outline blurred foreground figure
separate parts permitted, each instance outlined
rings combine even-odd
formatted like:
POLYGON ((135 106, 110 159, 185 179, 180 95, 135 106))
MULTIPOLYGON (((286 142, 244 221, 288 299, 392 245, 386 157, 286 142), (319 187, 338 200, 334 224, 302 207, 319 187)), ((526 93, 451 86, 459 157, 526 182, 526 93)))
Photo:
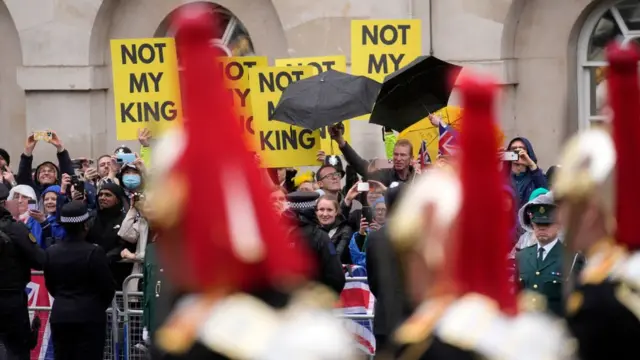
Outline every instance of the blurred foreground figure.
POLYGON ((610 65, 607 71, 608 75, 609 103, 613 112, 612 135, 603 127, 589 130, 577 135, 569 141, 563 152, 554 186, 554 192, 560 206, 560 217, 566 230, 565 243, 575 251, 583 251, 587 258, 587 264, 579 278, 573 292, 568 296, 566 315, 572 332, 579 342, 579 353, 582 360, 611 359, 637 359, 640 355, 640 269, 640 237, 637 233, 637 206, 640 201, 640 193, 637 188, 640 178, 639 168, 637 162, 640 157, 640 98, 637 64, 640 57, 634 42, 624 46, 613 44, 608 47, 607 54, 610 65))
POLYGON ((441 360, 475 359, 536 360, 543 359, 571 359, 572 347, 564 329, 542 312, 524 312, 517 314, 517 304, 512 283, 509 279, 507 256, 510 249, 508 208, 487 208, 489 204, 502 204, 504 176, 498 170, 498 144, 494 134, 496 125, 493 117, 494 87, 480 80, 471 78, 464 81, 461 86, 465 112, 461 134, 461 154, 459 175, 451 168, 433 169, 422 177, 404 195, 396 211, 389 220, 391 238, 402 257, 411 293, 418 304, 416 312, 395 332, 395 341, 403 347, 399 359, 441 360))
POLYGON ((231 95, 224 87, 221 73, 215 70, 216 50, 210 44, 214 34, 213 14, 196 5, 189 7, 175 19, 180 30, 176 40, 179 58, 184 70, 181 74, 184 119, 184 130, 167 136, 166 143, 159 146, 158 153, 174 153, 157 170, 155 183, 148 195, 150 220, 159 233, 158 250, 173 284, 180 290, 191 294, 183 297, 153 340, 162 353, 155 358, 166 359, 248 359, 264 360, 277 359, 350 359, 353 346, 350 336, 327 308, 332 308, 334 297, 329 290, 307 284, 313 264, 303 247, 289 247, 287 234, 271 210, 267 190, 261 182, 259 172, 243 141, 240 125, 233 112, 231 95), (211 142, 213 133, 225 135, 211 142), (201 166, 205 157, 208 166, 201 166))

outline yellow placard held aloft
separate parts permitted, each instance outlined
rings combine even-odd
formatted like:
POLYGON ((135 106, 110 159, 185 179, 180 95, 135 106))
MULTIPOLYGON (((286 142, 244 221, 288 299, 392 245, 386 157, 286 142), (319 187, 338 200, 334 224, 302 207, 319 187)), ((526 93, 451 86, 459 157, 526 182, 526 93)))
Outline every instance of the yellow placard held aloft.
POLYGON ((252 108, 251 103, 249 73, 251 68, 268 66, 268 58, 263 56, 249 56, 247 57, 222 57, 218 59, 219 61, 218 65, 223 73, 226 87, 231 91, 236 112, 242 124, 243 131, 247 136, 252 138, 254 134, 252 108))
MULTIPOLYGON (((417 58, 422 53, 421 20, 417 19, 400 19, 396 20, 351 20, 351 74, 366 76, 382 83, 386 75, 398 70, 417 58)), ((369 120, 369 115, 356 118, 360 120, 369 120)))
POLYGON ((174 38, 150 38, 148 39, 117 39, 111 40, 111 49, 113 76, 113 87, 115 108, 116 134, 118 141, 136 140, 138 128, 150 127, 156 136, 166 130, 181 123, 181 103, 177 65, 177 59, 174 38))
MULTIPOLYGON (((310 57, 300 58, 276 59, 275 65, 279 67, 284 66, 312 66, 314 70, 313 76, 330 69, 346 73, 347 69, 345 56, 338 56, 310 57)), ((320 129, 321 144, 320 147, 328 155, 340 155, 341 153, 336 143, 332 141, 329 135, 327 127, 320 129)), ((343 123, 345 128, 344 139, 348 142, 350 142, 350 121, 346 120, 343 123)))
POLYGON ((255 132, 254 143, 254 150, 260 158, 262 167, 271 168, 317 165, 317 152, 320 148, 320 142, 319 131, 313 131, 290 125, 282 122, 269 120, 284 90, 292 83, 313 75, 313 68, 308 66, 304 67, 267 67, 251 69, 249 75, 251 91, 253 115, 253 128, 255 132))

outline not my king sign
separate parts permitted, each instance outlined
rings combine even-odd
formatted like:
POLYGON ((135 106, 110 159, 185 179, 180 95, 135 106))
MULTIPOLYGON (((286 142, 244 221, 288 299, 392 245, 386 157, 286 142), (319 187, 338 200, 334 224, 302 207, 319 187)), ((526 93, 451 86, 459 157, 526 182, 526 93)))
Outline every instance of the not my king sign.
POLYGON ((169 38, 154 38, 150 39, 123 39, 111 41, 111 47, 116 126, 117 140, 133 140, 137 138, 137 129, 149 126, 155 133, 159 133, 179 123, 181 106, 176 53, 174 40, 169 38))

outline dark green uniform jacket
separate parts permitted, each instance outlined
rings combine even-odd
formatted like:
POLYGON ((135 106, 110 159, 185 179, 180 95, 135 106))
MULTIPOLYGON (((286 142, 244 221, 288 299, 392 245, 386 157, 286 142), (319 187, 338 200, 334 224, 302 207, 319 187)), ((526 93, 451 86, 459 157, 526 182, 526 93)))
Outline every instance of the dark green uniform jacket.
POLYGON ((542 262, 538 258, 538 244, 520 250, 516 255, 520 285, 522 290, 528 290, 536 292, 546 297, 548 309, 557 315, 562 316, 564 312, 562 286, 568 278, 574 274, 579 273, 583 266, 583 261, 581 256, 575 258, 575 262, 571 274, 565 274, 563 268, 563 259, 565 247, 559 240, 549 252, 542 262))

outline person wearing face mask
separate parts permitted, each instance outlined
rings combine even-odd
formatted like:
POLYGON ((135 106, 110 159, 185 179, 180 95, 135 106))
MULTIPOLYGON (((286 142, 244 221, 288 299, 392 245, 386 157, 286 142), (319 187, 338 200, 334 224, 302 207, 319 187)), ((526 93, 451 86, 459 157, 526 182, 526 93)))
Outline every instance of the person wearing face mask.
POLYGON ((138 158, 133 163, 125 164, 122 166, 118 176, 119 183, 124 191, 127 202, 127 208, 130 204, 130 199, 134 196, 141 194, 143 192, 144 184, 144 178, 145 168, 142 159, 138 158))
POLYGON ((124 190, 115 184, 112 183, 103 185, 98 194, 98 208, 96 216, 92 219, 92 223, 89 229, 88 240, 102 247, 106 253, 110 263, 110 267, 118 288, 121 289, 124 279, 132 272, 133 264, 121 262, 123 250, 127 249, 131 252, 135 252, 135 245, 124 241, 118 234, 125 216, 123 210, 126 201, 124 190))
POLYGON ((340 208, 337 201, 324 195, 320 197, 316 204, 316 214, 321 229, 327 232, 336 249, 336 251, 343 264, 351 264, 351 258, 348 247, 349 241, 353 232, 352 228, 348 224, 344 217, 340 212, 340 208))

